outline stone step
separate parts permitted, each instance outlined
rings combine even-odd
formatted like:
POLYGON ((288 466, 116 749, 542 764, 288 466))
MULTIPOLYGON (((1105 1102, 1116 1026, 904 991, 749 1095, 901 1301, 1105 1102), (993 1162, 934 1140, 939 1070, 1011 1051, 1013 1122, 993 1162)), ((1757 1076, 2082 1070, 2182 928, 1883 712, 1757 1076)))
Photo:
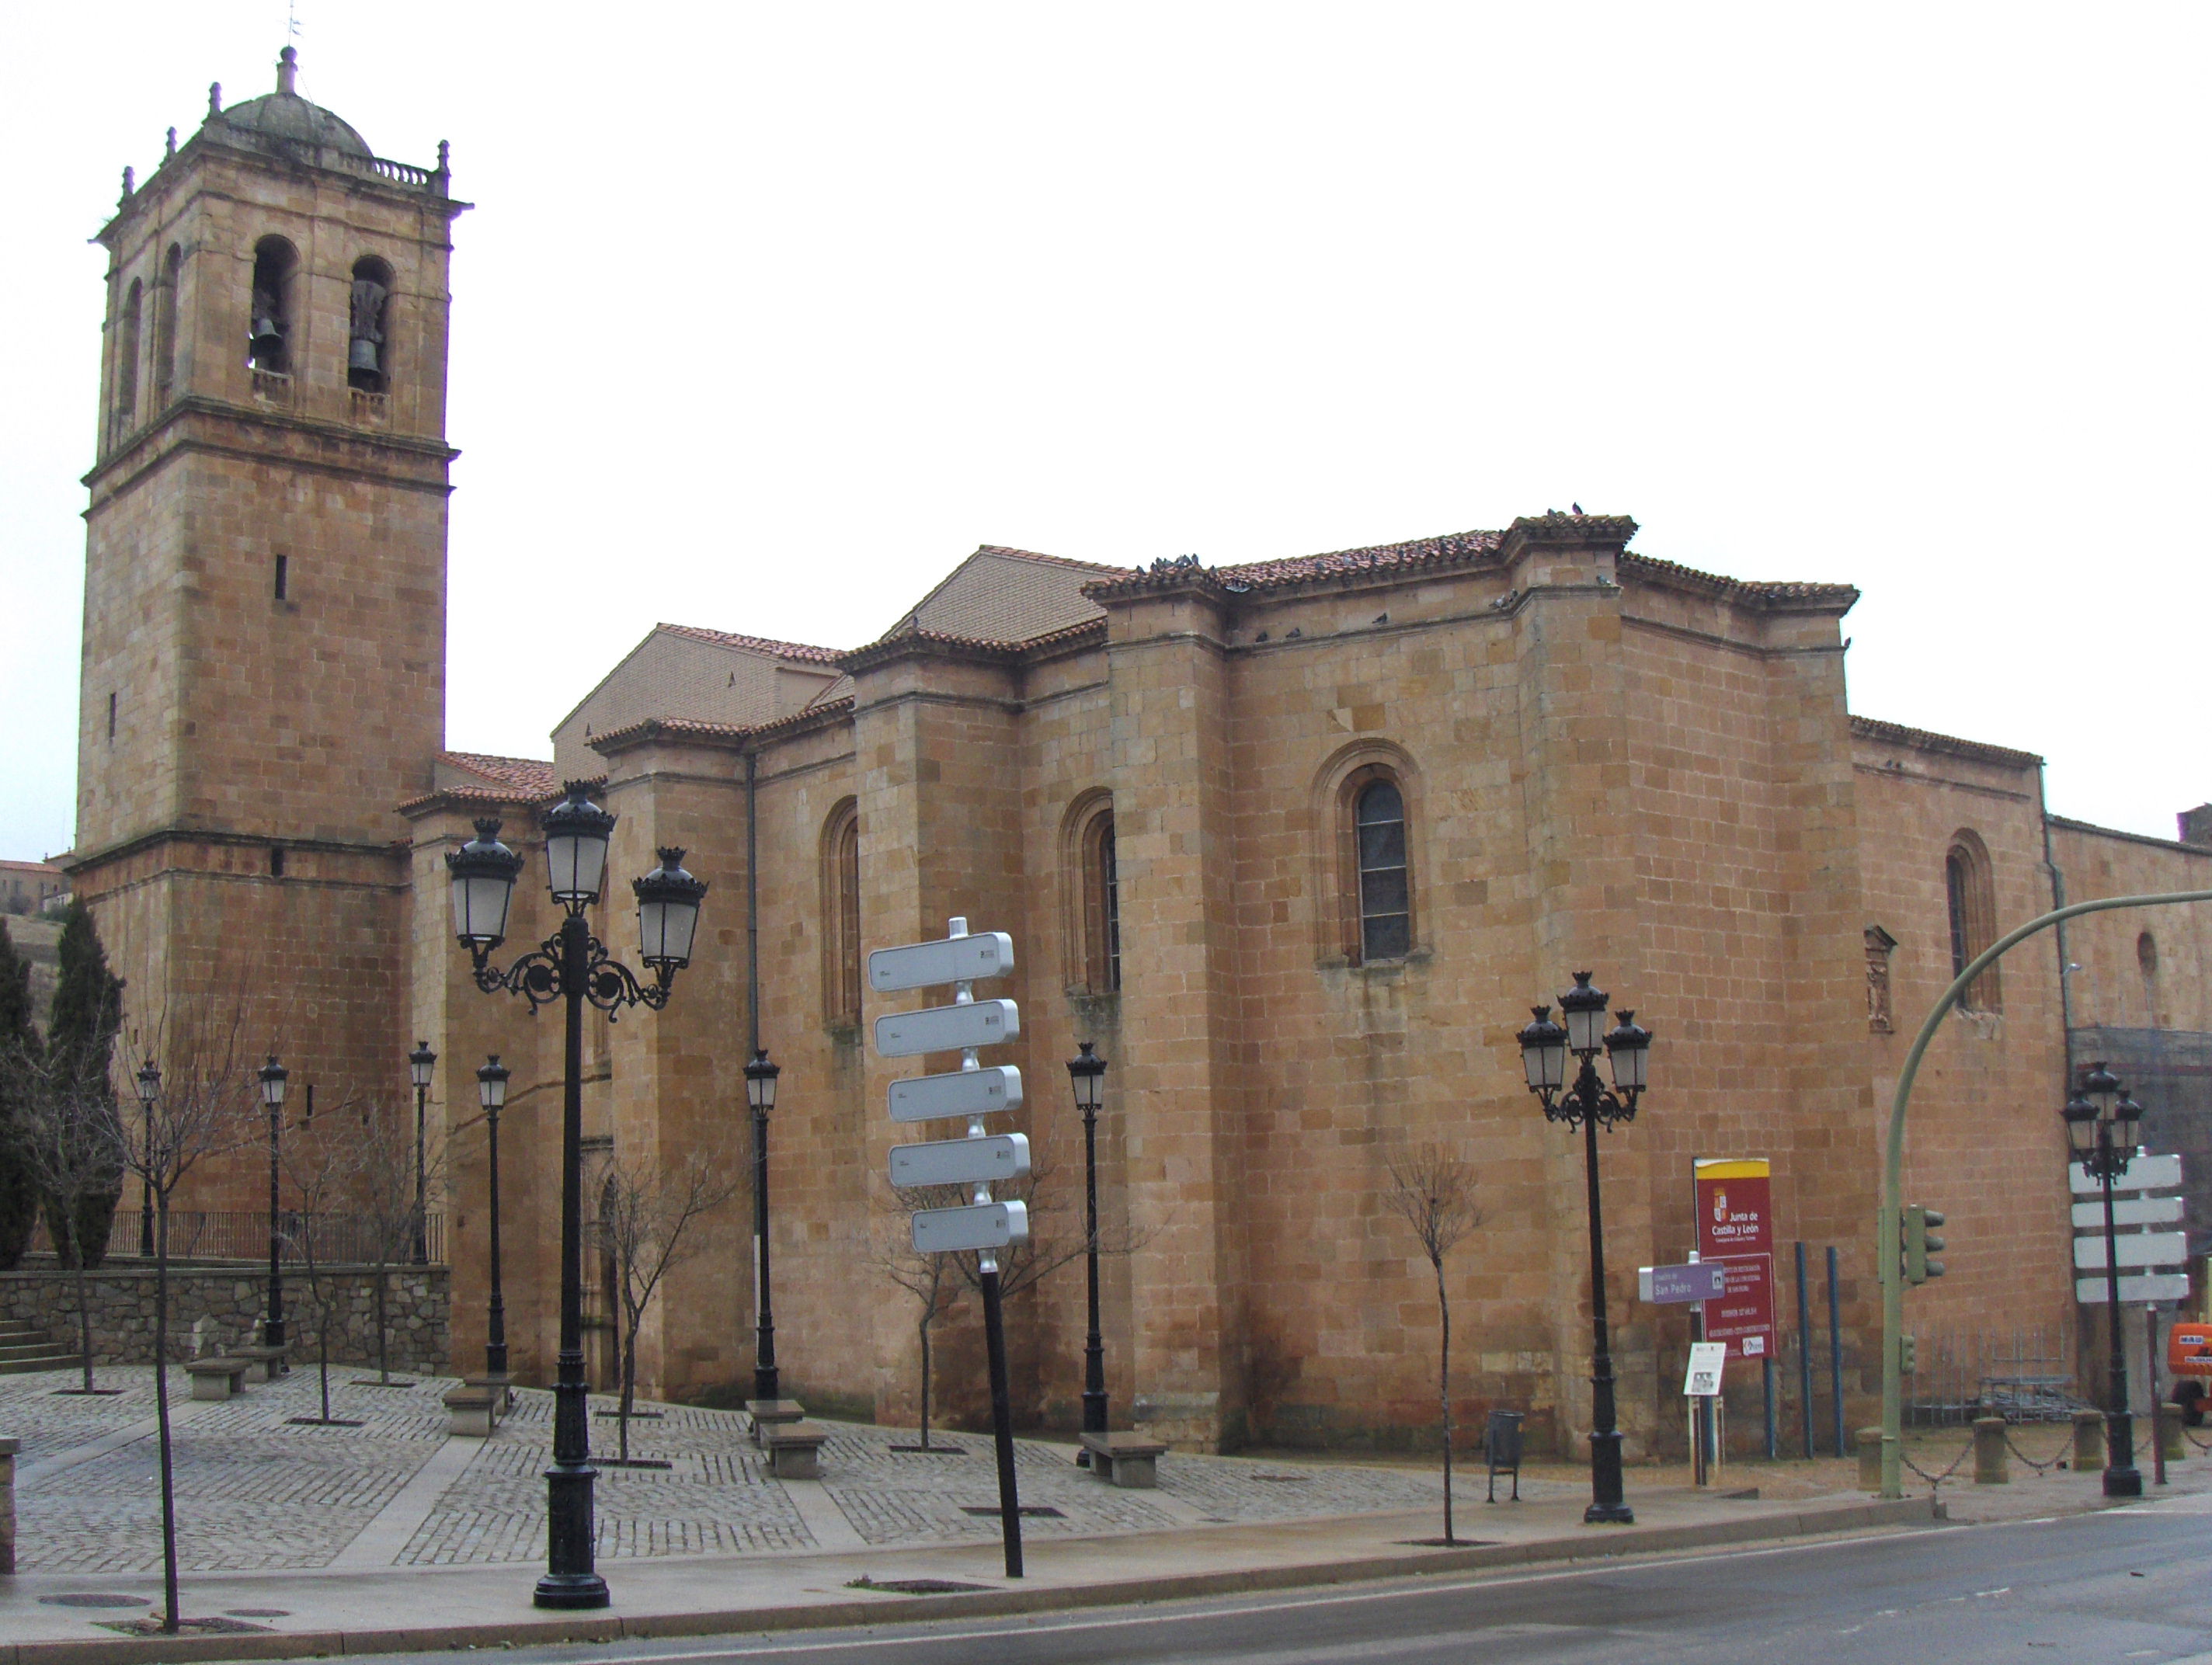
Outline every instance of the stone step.
POLYGON ((28 1356, 44 1356, 60 1349, 52 1337, 41 1332, 28 1336, 0 1338, 0 1360, 28 1356))
POLYGON ((53 1370, 82 1369, 82 1358, 74 1354, 53 1353, 31 1358, 0 1358, 0 1376, 53 1370))
POLYGON ((21 1335, 34 1335, 45 1333, 31 1321, 18 1319, 0 1319, 0 1340, 21 1335))

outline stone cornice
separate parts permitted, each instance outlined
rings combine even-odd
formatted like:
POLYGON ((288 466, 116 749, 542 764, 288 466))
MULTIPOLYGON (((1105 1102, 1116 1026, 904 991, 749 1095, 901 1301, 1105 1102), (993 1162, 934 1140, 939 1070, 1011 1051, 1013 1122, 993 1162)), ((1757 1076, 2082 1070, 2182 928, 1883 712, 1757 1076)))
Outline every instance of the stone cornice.
POLYGON ((738 726, 678 718, 644 718, 592 738, 590 746, 609 758, 649 744, 665 743, 740 753, 758 749, 760 744, 849 721, 854 708, 854 699, 849 695, 759 725, 738 726))
POLYGON ((1630 516, 1570 514, 1553 512, 1540 517, 1517 517, 1504 532, 1500 548, 1500 558, 1508 565, 1539 548, 1608 550, 1619 555, 1639 528, 1630 516))
POLYGON ((1861 596, 1850 585, 1805 582, 1741 580, 1712 574, 1635 552, 1623 550, 1619 556, 1616 569, 1624 583, 1631 581, 1762 611, 1827 613, 1841 617, 1861 596))
MULTIPOLYGON (((210 417, 220 422, 279 428, 325 441, 401 453, 443 470, 462 453, 441 440, 428 440, 255 406, 242 406, 199 393, 176 397, 167 407, 141 426, 80 480, 90 490, 118 473, 149 467, 155 459, 133 460, 148 445, 189 416, 210 417)), ((343 461, 276 454, 259 449, 188 434, 176 441, 164 455, 189 451, 295 467, 408 489, 451 495, 449 481, 385 471, 343 461)))
POLYGON ((1853 738, 1904 747, 1923 752, 1954 757, 2015 769, 2039 769, 2044 761, 2041 756, 1852 714, 1848 720, 1853 738))
POLYGON ((71 851, 53 859, 53 863, 70 876, 118 861, 165 843, 188 842, 261 848, 277 845, 289 851, 391 858, 405 851, 404 841, 355 841, 292 836, 274 833, 246 833, 227 829, 206 829, 173 825, 140 833, 107 846, 84 852, 71 851))

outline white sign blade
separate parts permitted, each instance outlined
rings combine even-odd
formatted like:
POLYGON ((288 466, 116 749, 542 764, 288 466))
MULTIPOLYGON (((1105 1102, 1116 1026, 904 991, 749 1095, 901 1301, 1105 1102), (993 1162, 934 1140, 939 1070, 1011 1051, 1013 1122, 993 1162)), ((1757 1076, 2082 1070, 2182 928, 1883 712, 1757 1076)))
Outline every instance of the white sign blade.
MULTIPOLYGON (((2185 1266, 2188 1259, 2187 1237, 2185 1232, 2116 1234, 2112 1241, 2118 1265, 2123 1268, 2150 1267, 2175 1267, 2185 1266)), ((2077 1270, 2103 1270, 2107 1264, 2106 1238, 2100 1234, 2079 1237, 2074 1240, 2074 1262, 2077 1270)))
POLYGON ((935 1253, 996 1249, 1025 1240, 1029 1235, 1025 1206, 1018 1200, 918 1212, 912 1216, 912 1243, 917 1252, 935 1253))
POLYGON ((1021 1073, 1017 1066, 998 1066, 900 1079, 889 1085, 887 1109, 893 1122, 908 1123, 948 1118, 966 1118, 1013 1109, 1022 1104, 1024 1091, 1021 1073))
MULTIPOLYGON (((2140 1153, 2133 1158, 2125 1172, 2115 1177, 2113 1187, 2116 1194, 2179 1188, 2182 1182, 2182 1164, 2179 1153, 2153 1155, 2140 1153)), ((2069 1164, 2069 1173, 2071 1189, 2076 1195, 2101 1192, 2103 1182, 2090 1176, 2081 1164, 2069 1164)))
POLYGON ((885 1057, 910 1056, 993 1045, 1017 1037, 1020 1032, 1018 1008, 1013 1000, 996 1000, 929 1008, 880 1017, 874 1026, 878 1054, 885 1057))
MULTIPOLYGON (((2188 1297, 2190 1280, 2185 1272, 2122 1276, 2119 1281, 2119 1297, 2123 1304, 2185 1300, 2188 1297)), ((2076 1299, 2086 1303, 2106 1303, 2108 1293, 2105 1278, 2076 1278, 2076 1299)))
MULTIPOLYGON (((2183 1198, 2177 1196, 2159 1196, 2116 1200, 2114 1206, 2114 1224, 2124 1227, 2158 1224, 2179 1224, 2185 1218, 2183 1198)), ((2071 1217, 2075 1229, 2102 1232, 2105 1223, 2101 1200, 2072 1204, 2071 1217)))
POLYGON ((893 1146, 890 1152, 889 1175, 892 1185, 903 1188, 1012 1181, 1030 1171, 1030 1145, 1024 1134, 1012 1133, 893 1146))
POLYGON ((1009 933, 992 932, 872 951, 868 957, 870 987, 878 994, 997 977, 1009 974, 1015 967, 1014 948, 1009 933))

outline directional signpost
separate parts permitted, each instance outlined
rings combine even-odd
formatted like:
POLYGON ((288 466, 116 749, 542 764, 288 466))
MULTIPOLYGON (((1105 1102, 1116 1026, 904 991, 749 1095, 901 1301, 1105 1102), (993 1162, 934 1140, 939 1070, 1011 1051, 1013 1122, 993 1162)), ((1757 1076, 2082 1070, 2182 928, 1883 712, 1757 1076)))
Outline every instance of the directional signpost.
POLYGON ((957 1050, 963 1054, 960 1071, 896 1080, 887 1094, 890 1117, 902 1124, 942 1119, 966 1119, 967 1138, 895 1146, 890 1155, 890 1178, 896 1187, 972 1185, 970 1205, 917 1211, 912 1218, 912 1245, 921 1253, 979 1253, 1006 1574, 1012 1578, 1024 1576, 998 1251, 1029 1236, 1025 1204, 993 1199, 991 1185, 1020 1178, 1030 1170, 1026 1136, 986 1133, 982 1117, 1015 1109, 1023 1100, 1018 1067, 980 1066, 975 1049, 1015 1038, 1020 1034, 1019 1010, 1012 1000, 975 1000, 972 982, 1011 973, 1016 964, 1012 939, 1005 933, 969 933, 964 916, 951 920, 946 939, 874 951, 867 959, 871 987, 879 994, 951 983, 954 1004, 879 1017, 874 1027, 878 1053, 887 1059, 957 1050))
MULTIPOLYGON (((2115 1232, 2113 1255, 2121 1271, 2118 1298, 2124 1303, 2151 1304, 2188 1298, 2187 1234, 2183 1229, 2184 1200, 2177 1193, 2183 1179, 2180 1155, 2138 1152, 2114 1184, 2115 1190, 2137 1194, 2112 1203, 2115 1228, 2135 1228, 2115 1232)), ((2074 1262, 2077 1273, 2076 1299, 2094 1304, 2107 1299, 2106 1250, 2101 1200, 2073 1203, 2074 1262)), ((2070 1188, 2077 1197, 2100 1194, 2102 1183, 2077 1162, 2069 1169, 2070 1188)))

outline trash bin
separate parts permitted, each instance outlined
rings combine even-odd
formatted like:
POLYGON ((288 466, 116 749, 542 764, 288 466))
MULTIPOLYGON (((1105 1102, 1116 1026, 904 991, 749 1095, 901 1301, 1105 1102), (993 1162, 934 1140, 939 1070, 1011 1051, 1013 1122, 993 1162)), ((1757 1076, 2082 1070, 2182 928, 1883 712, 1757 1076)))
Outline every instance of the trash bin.
POLYGON ((1487 1414, 1483 1440, 1489 1477, 1487 1502, 1495 1503, 1495 1480, 1500 1473, 1510 1474, 1512 1480, 1511 1500, 1518 1501, 1518 1472, 1522 1458, 1524 1413, 1493 1410, 1487 1414))

